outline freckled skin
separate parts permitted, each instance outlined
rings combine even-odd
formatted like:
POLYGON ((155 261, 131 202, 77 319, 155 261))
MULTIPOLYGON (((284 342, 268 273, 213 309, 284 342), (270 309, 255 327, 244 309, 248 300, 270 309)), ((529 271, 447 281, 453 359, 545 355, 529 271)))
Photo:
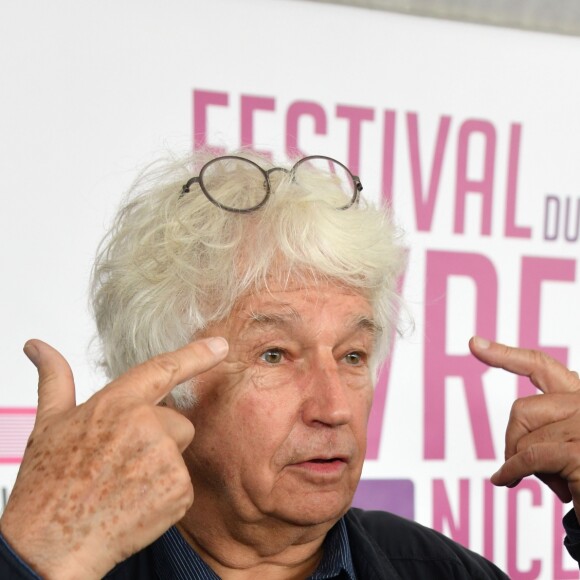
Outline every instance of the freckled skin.
POLYGON ((374 317, 367 298, 346 288, 334 285, 321 285, 305 288, 271 289, 247 296, 238 303, 227 322, 211 326, 203 335, 225 336, 230 344, 229 356, 220 364, 198 377, 198 403, 187 415, 196 426, 196 436, 184 455, 194 486, 196 499, 180 526, 189 539, 220 572, 219 566, 248 567, 259 560, 258 554, 268 553, 273 560, 282 563, 300 554, 315 553, 328 530, 348 508, 359 480, 366 448, 366 430, 373 390, 368 362, 377 337, 357 321, 374 317), (334 477, 319 476, 296 465, 310 459, 340 457, 344 460, 334 477), (269 350, 278 349, 283 353, 274 365, 263 358, 269 350), (360 353, 358 364, 349 364, 348 353, 360 353))
POLYGON ((0 530, 16 552, 45 579, 101 578, 119 562, 149 544, 183 516, 193 499, 193 490, 181 453, 193 438, 193 425, 172 409, 156 407, 156 403, 176 385, 213 366, 224 356, 212 352, 202 341, 153 359, 129 371, 81 405, 75 406, 72 374, 65 360, 48 345, 36 341, 35 363, 39 371, 39 402, 36 422, 14 488, 0 522, 0 530))

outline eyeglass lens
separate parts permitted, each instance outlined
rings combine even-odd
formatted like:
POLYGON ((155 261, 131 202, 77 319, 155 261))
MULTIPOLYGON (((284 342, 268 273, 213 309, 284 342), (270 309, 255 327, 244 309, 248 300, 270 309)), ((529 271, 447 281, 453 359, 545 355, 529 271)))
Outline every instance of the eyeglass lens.
POLYGON ((354 199, 357 190, 351 173, 344 165, 333 159, 321 156, 311 156, 298 161, 294 168, 295 179, 297 183, 301 183, 300 175, 304 172, 309 171, 316 173, 323 179, 333 182, 339 192, 341 192, 343 197, 332 201, 339 208, 350 205, 354 199))
POLYGON ((200 175, 201 183, 207 195, 211 197, 217 204, 227 209, 242 211, 247 211, 258 207, 264 202, 268 195, 268 189, 266 181, 266 176, 262 169, 251 161, 242 158, 222 157, 214 160, 206 165, 200 175))

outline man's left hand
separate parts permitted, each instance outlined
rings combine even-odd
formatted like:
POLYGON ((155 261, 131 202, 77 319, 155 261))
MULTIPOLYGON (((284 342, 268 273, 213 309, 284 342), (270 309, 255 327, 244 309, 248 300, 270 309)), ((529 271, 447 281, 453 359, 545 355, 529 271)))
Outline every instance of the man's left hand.
POLYGON ((580 381, 578 373, 571 371, 544 352, 511 347, 475 337, 469 343, 471 353, 485 364, 527 377, 544 394, 517 399, 512 407, 505 438, 505 462, 491 478, 492 484, 513 487, 524 477, 534 474, 547 484, 564 503, 572 500, 577 517, 580 522, 580 381))

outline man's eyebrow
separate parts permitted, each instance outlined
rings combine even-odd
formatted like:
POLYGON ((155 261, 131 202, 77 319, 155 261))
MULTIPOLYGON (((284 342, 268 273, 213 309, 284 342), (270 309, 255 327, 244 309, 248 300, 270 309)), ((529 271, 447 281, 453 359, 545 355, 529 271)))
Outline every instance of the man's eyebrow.
POLYGON ((283 305, 284 312, 260 312, 254 311, 250 312, 248 319, 249 321, 249 326, 288 326, 301 320, 300 314, 293 308, 289 305, 283 305))
POLYGON ((369 317, 365 316, 360 316, 355 318, 353 325, 356 328, 368 332, 376 338, 382 334, 383 330, 382 326, 373 319, 369 317))

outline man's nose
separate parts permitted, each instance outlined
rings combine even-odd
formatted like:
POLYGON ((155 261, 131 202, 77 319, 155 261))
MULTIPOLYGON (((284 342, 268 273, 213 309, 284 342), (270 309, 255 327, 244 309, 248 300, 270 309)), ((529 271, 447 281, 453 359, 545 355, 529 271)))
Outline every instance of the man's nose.
POLYGON ((306 390, 303 408, 303 419, 306 424, 315 425, 337 426, 349 423, 352 417, 352 407, 349 395, 351 391, 344 376, 341 375, 338 363, 332 357, 332 361, 326 361, 313 364, 310 370, 309 384, 306 390))

